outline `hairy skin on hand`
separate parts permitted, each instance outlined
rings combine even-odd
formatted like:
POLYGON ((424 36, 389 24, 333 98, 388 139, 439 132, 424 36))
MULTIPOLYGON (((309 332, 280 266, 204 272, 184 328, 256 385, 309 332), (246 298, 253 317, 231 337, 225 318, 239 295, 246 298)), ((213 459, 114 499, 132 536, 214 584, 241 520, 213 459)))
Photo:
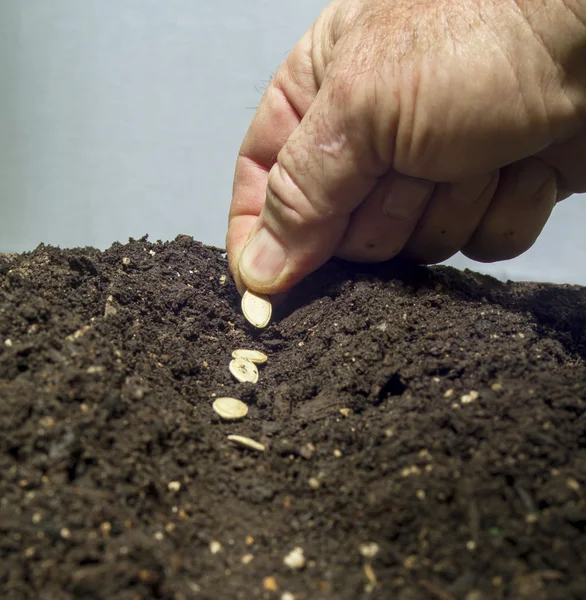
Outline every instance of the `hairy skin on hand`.
POLYGON ((239 287, 271 294, 285 291, 333 255, 361 261, 383 261, 399 253, 423 263, 438 262, 459 251, 482 261, 500 260, 517 255, 532 246, 556 202, 574 192, 585 190, 586 120, 586 31, 583 2, 572 0, 449 0, 337 0, 327 7, 273 78, 243 143, 237 164, 227 243, 231 269, 239 287))

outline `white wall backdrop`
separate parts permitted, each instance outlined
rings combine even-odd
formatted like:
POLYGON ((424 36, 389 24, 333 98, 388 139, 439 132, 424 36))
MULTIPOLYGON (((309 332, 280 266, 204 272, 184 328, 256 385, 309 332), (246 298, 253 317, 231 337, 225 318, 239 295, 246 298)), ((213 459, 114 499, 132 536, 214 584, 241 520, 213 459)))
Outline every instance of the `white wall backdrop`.
MULTIPOLYGON (((217 0, 213 2, 179 0, 0 0, 0 252, 31 250, 41 242, 67 247, 91 245, 104 249, 113 242, 149 233, 152 239, 172 239, 178 233, 187 233, 206 243, 223 246, 235 156, 263 89, 272 73, 326 4, 325 0, 246 0, 217 0)), ((457 257, 452 263, 516 279, 533 279, 586 284, 586 197, 573 197, 559 206, 536 246, 517 260, 484 266, 457 257)))

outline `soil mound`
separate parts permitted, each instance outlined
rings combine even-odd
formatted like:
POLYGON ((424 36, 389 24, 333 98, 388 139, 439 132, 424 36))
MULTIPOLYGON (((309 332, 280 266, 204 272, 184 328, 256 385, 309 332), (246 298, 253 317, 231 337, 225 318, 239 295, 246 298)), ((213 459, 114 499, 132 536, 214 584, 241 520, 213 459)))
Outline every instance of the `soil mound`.
POLYGON ((297 287, 264 330, 256 330, 244 320, 223 252, 181 236, 172 242, 152 244, 145 238, 101 252, 91 248, 62 250, 42 245, 30 254, 0 256, 0 597, 4 599, 163 599, 396 600, 586 599, 586 288, 509 282, 444 267, 420 268, 397 262, 368 267, 333 261, 297 287), (237 382, 227 369, 233 349, 259 349, 268 356, 256 384, 237 382), (239 421, 223 421, 211 407, 215 397, 236 397, 248 405, 248 415, 239 421), (228 441, 227 435, 242 435, 264 445, 264 452, 228 441))

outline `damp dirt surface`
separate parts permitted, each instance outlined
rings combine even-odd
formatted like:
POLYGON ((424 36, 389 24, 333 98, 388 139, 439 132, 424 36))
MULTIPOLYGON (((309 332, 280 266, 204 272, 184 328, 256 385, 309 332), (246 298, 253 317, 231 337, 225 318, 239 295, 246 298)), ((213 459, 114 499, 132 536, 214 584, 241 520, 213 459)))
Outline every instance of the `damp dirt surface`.
POLYGON ((586 287, 501 282, 485 276, 444 267, 423 268, 397 262, 365 267, 334 260, 302 283, 275 312, 268 328, 256 331, 243 317, 224 253, 183 235, 168 244, 134 240, 102 252, 90 248, 65 250, 44 246, 23 255, 0 255, 0 597, 4 600, 83 598, 117 600, 167 599, 390 600, 586 599, 586 287), (228 369, 233 349, 256 348, 269 356, 256 384, 235 382, 228 369), (248 416, 238 422, 223 422, 211 407, 215 397, 238 397, 249 406, 248 416), (238 446, 226 438, 234 433, 264 444, 265 452, 238 446), (283 560, 296 548, 297 563, 290 567, 283 560))

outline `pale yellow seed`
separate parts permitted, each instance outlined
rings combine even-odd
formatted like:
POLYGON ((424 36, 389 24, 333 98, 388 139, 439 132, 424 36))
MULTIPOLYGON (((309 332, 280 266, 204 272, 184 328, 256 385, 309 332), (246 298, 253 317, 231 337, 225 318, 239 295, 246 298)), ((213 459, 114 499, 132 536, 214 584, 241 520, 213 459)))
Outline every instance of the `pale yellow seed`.
POLYGON ((237 358, 242 358, 257 364, 261 364, 265 363, 268 359, 267 355, 262 352, 257 350, 241 349, 237 349, 232 352, 232 357, 236 359, 237 358))
POLYGON ((239 445, 241 445, 254 450, 263 451, 265 450, 265 446, 256 441, 246 437, 237 435, 228 435, 227 439, 234 442, 239 445))
POLYGON ((255 364, 248 360, 241 358, 234 358, 229 365, 229 369, 233 376, 240 382, 245 382, 256 383, 258 380, 258 370, 255 364))
POLYGON ((256 294, 248 290, 243 294, 241 305, 244 315, 251 324, 258 328, 263 328, 267 326, 270 320, 272 312, 272 306, 268 296, 260 294, 256 294))
POLYGON ((246 404, 239 399, 228 397, 216 398, 212 405, 213 409, 222 419, 229 420, 233 420, 240 419, 246 416, 248 412, 248 408, 246 404))

